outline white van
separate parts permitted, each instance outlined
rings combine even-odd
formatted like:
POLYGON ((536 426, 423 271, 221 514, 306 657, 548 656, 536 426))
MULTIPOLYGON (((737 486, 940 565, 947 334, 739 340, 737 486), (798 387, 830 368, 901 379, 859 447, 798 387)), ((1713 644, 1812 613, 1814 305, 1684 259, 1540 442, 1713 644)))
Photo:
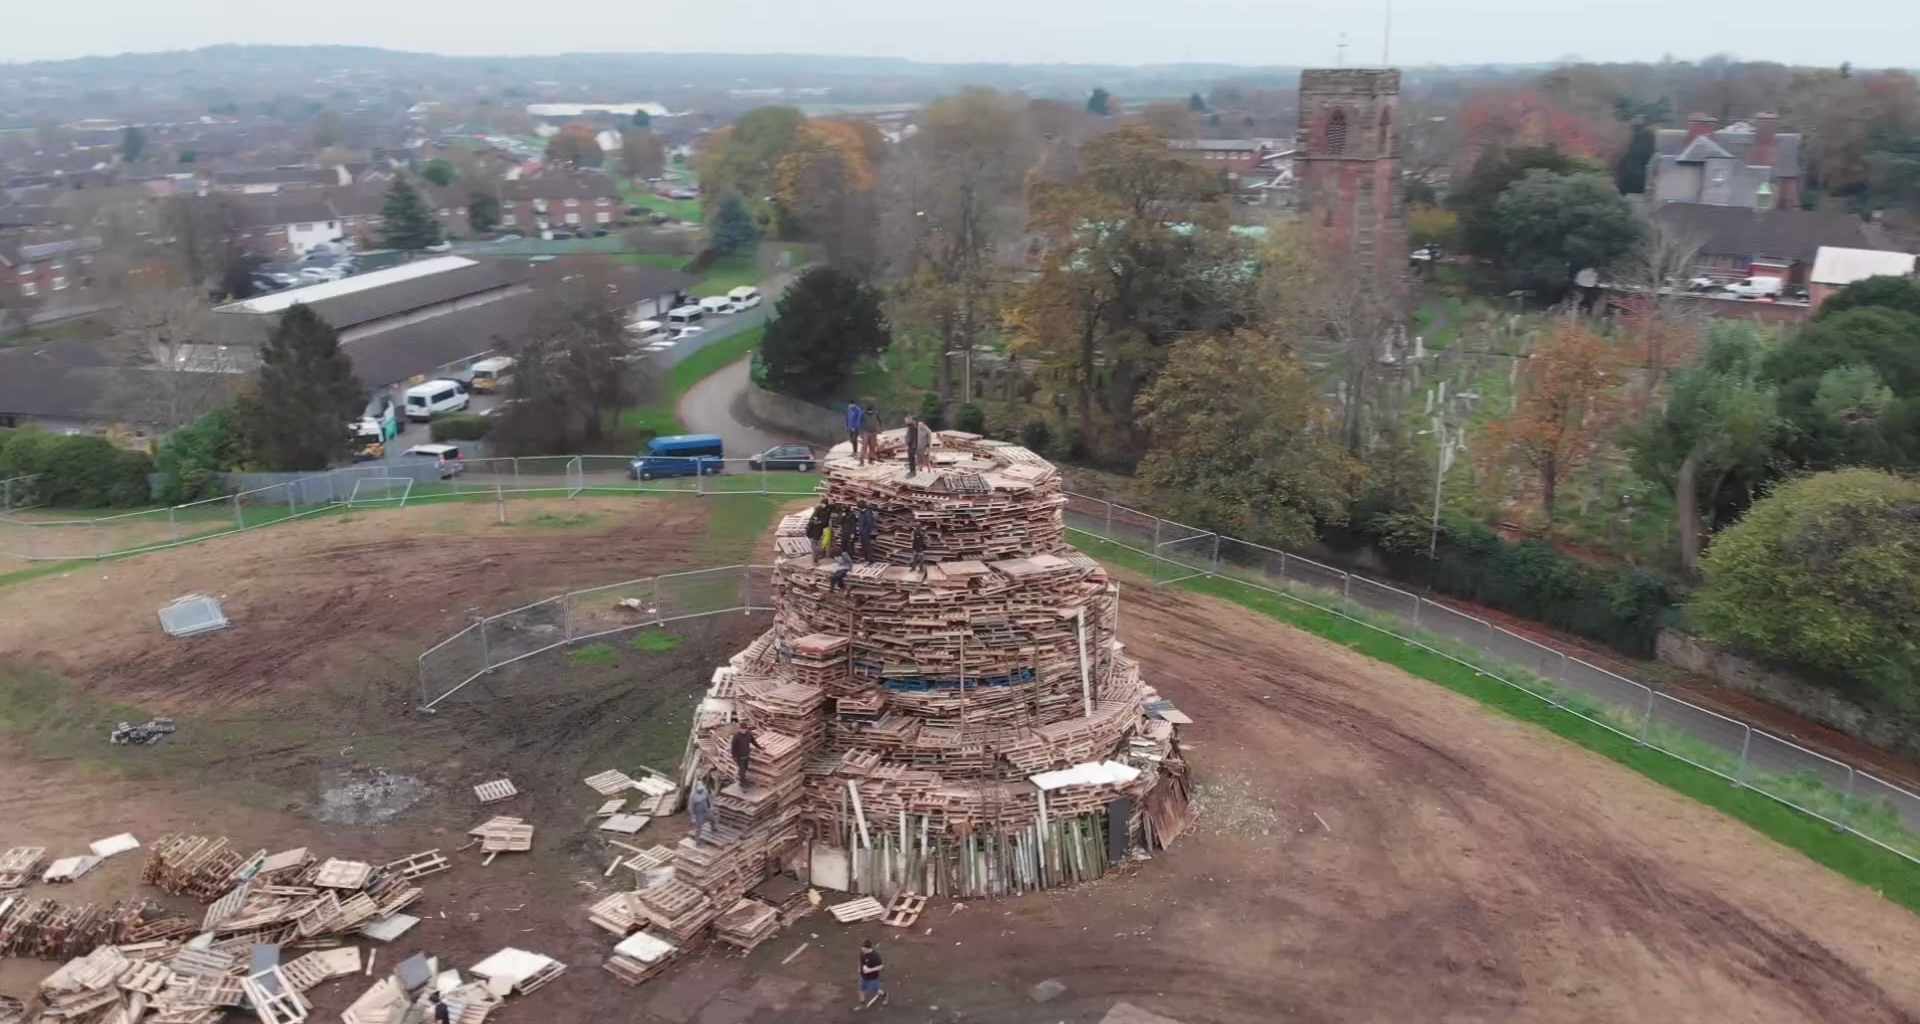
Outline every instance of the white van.
POLYGON ((1739 298, 1751 299, 1764 298, 1777 298, 1784 289, 1784 283, 1780 278, 1770 277, 1748 277, 1726 286, 1726 292, 1739 298))
POLYGON ((431 419, 433 415, 445 412, 465 410, 470 405, 470 395, 457 381, 441 379, 427 382, 407 389, 404 395, 405 413, 408 420, 424 422, 431 419))
POLYGON ((736 311, 744 311, 758 306, 762 303, 763 299, 757 288, 750 286, 741 286, 729 290, 727 297, 732 302, 736 311))
POLYGON ((625 329, 637 344, 646 344, 667 338, 667 330, 665 325, 658 321, 652 320, 641 320, 627 324, 625 329))
POLYGON ((511 380, 514 361, 511 357, 492 357, 475 362, 470 370, 469 386, 472 391, 487 393, 502 389, 507 382, 511 380))
POLYGON ((672 326, 684 326, 699 323, 704 317, 704 309, 698 305, 684 305, 670 310, 667 315, 667 323, 672 326))
POLYGON ((698 305, 706 315, 723 315, 735 312, 736 308, 731 299, 725 296, 708 296, 700 299, 698 305))

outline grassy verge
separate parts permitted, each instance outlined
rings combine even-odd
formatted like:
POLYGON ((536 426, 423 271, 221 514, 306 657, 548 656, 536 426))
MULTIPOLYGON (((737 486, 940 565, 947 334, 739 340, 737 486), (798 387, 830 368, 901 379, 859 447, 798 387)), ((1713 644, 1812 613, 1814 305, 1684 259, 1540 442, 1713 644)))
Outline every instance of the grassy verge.
POLYGON ((677 418, 676 409, 680 398, 695 384, 723 368, 745 357, 758 348, 765 331, 763 324, 719 340, 681 360, 669 369, 661 394, 655 401, 622 412, 619 423, 622 429, 653 432, 656 436, 684 432, 684 427, 677 418))
MULTIPOLYGON (((758 284, 760 277, 757 255, 747 254, 718 258, 701 273, 696 283, 687 289, 689 295, 697 298, 725 294, 735 287, 758 284)), ((625 253, 616 258, 619 262, 667 270, 678 271, 688 263, 687 257, 669 254, 625 253)))
MULTIPOLYGON (((1731 755, 1680 730, 1656 725, 1644 745, 1553 706, 1543 696, 1617 727, 1631 724, 1616 710, 1506 665, 1490 663, 1484 671, 1362 624, 1223 577, 1201 577, 1173 584, 1189 591, 1222 598, 1334 642, 1475 699, 1511 717, 1530 722, 1744 822, 1756 830, 1905 907, 1920 913, 1920 867, 1768 797, 1755 787, 1768 789, 1831 817, 1842 817, 1862 833, 1920 855, 1920 841, 1905 829, 1892 809, 1879 801, 1850 799, 1805 774, 1779 775, 1748 770, 1743 787, 1678 758, 1676 754, 1732 774, 1737 764, 1731 755), (1493 671, 1516 684, 1511 686, 1488 673, 1493 671)), ((1151 576, 1166 569, 1154 559, 1114 543, 1081 536, 1076 546, 1110 564, 1151 576)), ((1450 642, 1421 640, 1445 651, 1450 642)), ((1479 658, 1477 650, 1457 652, 1479 658)))

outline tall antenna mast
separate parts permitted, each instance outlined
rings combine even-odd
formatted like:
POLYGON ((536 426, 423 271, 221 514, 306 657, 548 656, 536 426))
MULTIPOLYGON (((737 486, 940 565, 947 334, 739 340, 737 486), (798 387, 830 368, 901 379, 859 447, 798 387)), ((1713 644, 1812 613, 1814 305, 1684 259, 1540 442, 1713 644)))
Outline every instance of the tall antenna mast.
POLYGON ((1393 0, 1385 0, 1385 10, 1382 45, 1382 54, 1381 67, 1386 68, 1391 66, 1390 57, 1390 46, 1392 27, 1393 0))
POLYGON ((1335 67, 1338 68, 1344 67, 1345 52, 1348 46, 1346 32, 1341 32, 1339 36, 1339 41, 1336 47, 1336 58, 1335 67))

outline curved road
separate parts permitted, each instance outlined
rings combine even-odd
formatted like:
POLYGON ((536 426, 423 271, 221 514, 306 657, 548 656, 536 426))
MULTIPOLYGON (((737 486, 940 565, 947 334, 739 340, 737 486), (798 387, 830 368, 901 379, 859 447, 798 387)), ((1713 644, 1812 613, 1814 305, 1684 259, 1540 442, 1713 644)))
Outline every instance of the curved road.
POLYGON ((744 391, 749 381, 750 361, 750 356, 730 364, 700 381, 682 395, 676 408, 676 416, 691 432, 717 434, 722 438, 728 458, 739 459, 760 453, 775 445, 796 440, 769 433, 735 412, 735 404, 744 402, 744 391))

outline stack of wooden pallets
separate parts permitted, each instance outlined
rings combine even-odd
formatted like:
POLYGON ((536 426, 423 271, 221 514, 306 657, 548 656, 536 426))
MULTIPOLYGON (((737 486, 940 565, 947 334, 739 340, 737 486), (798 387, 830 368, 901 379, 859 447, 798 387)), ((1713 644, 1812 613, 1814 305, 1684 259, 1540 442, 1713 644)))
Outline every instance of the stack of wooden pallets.
POLYGON ((780 917, 776 908, 749 898, 742 898, 716 919, 714 924, 715 936, 722 941, 744 950, 751 950, 773 935, 780 926, 780 917))

